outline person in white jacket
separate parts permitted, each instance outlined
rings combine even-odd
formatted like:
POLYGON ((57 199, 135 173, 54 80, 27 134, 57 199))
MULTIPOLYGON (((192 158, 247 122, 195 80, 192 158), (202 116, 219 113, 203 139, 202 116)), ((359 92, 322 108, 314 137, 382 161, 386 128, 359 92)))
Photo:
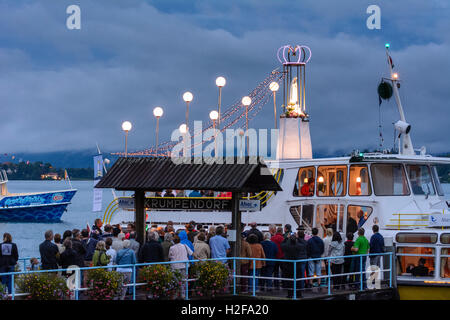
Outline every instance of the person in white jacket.
POLYGON ((345 248, 344 243, 341 236, 339 232, 335 232, 333 235, 332 240, 329 246, 327 253, 327 257, 341 257, 334 259, 330 259, 331 266, 330 266, 333 276, 332 281, 335 289, 339 290, 342 284, 344 288, 343 277, 339 275, 343 273, 344 257, 343 259, 345 248))
MULTIPOLYGON (((177 235, 175 235, 173 240, 175 244, 171 246, 169 250, 169 261, 187 261, 189 260, 188 256, 193 254, 193 251, 187 246, 181 243, 180 242, 180 237, 177 235)), ((171 265, 172 269, 180 271, 183 277, 183 284, 181 292, 183 298, 185 294, 185 286, 186 272, 186 268, 187 262, 183 262, 181 263, 172 263, 171 265)))
MULTIPOLYGON (((180 242, 180 237, 177 235, 175 235, 173 241, 174 241, 174 245, 170 247, 169 252, 169 261, 188 261, 189 259, 188 255, 189 256, 193 254, 193 251, 187 246, 181 243, 180 242)), ((182 263, 175 263, 171 264, 172 268, 180 271, 185 271, 186 267, 186 263, 184 262, 182 263)))

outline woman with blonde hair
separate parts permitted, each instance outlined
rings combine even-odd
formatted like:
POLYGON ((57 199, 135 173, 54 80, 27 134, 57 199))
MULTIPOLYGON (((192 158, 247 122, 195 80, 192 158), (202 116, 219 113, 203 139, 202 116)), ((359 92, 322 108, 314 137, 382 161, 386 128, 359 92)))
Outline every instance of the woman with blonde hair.
POLYGON ((93 257, 92 262, 93 266, 105 266, 109 264, 110 258, 106 253, 106 249, 105 242, 103 241, 98 241, 96 245, 96 249, 93 255, 93 257))

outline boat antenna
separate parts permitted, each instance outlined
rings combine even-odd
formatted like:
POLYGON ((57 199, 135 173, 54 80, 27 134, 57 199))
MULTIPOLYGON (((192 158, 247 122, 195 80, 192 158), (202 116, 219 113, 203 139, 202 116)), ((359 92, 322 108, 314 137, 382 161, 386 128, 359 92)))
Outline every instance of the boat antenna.
POLYGON ((380 145, 380 150, 382 150, 383 146, 384 140, 382 132, 382 127, 381 110, 381 102, 379 105, 379 134, 380 142, 379 147, 380 145))
POLYGON ((399 154, 408 155, 414 155, 414 151, 411 139, 409 134, 411 127, 406 121, 403 109, 398 90, 400 86, 398 74, 393 71, 394 66, 393 61, 389 53, 390 44, 388 42, 385 46, 387 59, 390 73, 390 79, 389 79, 392 83, 393 91, 400 116, 400 120, 395 123, 395 129, 400 132, 403 137, 403 142, 399 150, 399 154))

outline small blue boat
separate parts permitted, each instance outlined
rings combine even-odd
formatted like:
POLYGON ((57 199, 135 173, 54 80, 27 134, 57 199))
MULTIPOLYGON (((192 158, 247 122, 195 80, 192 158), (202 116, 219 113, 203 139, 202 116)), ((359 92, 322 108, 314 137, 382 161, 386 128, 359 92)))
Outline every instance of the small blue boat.
POLYGON ((0 222, 59 222, 62 215, 66 210, 77 190, 75 189, 71 189, 59 191, 55 191, 31 193, 15 193, 17 194, 8 193, 7 186, 8 179, 5 171, 0 169, 0 222))

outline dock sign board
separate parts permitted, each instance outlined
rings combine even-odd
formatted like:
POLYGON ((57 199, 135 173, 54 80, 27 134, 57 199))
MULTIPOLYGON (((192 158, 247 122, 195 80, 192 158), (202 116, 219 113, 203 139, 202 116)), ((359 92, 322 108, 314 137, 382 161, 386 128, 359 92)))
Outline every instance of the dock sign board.
POLYGON ((118 200, 118 205, 121 210, 134 210, 135 206, 133 197, 119 197, 118 200))
POLYGON ((242 211, 260 211, 260 200, 249 200, 241 199, 239 202, 239 210, 242 211))
POLYGON ((430 214, 429 217, 428 226, 431 227, 450 227, 450 214, 430 214))
POLYGON ((232 203, 231 199, 225 199, 204 197, 194 198, 196 197, 188 198, 164 197, 147 197, 145 200, 145 207, 147 208, 161 210, 175 210, 212 211, 232 211, 232 203))

